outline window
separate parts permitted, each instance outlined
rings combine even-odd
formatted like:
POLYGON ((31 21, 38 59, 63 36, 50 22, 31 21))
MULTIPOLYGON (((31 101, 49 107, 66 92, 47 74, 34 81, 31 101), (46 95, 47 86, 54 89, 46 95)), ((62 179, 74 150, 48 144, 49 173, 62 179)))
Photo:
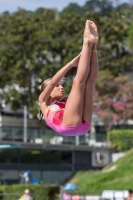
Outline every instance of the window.
POLYGON ((31 163, 38 164, 40 163, 40 159, 41 151, 39 150, 32 149, 34 150, 21 149, 20 152, 20 162, 23 163, 29 163, 33 164, 31 163))
POLYGON ((71 163, 72 152, 71 154, 71 152, 59 151, 43 151, 43 163, 46 164, 46 163, 49 164, 54 164, 52 163, 59 164, 63 164, 67 163, 65 164, 71 163))
POLYGON ((0 149, 0 163, 17 163, 18 159, 18 155, 17 157, 18 153, 17 154, 18 150, 16 149, 0 149))

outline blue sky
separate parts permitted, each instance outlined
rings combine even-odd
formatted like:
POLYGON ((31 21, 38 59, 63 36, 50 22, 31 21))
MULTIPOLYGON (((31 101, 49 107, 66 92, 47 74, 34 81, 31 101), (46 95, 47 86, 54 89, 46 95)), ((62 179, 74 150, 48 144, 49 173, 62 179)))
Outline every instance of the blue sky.
MULTIPOLYGON (((75 2, 79 4, 80 6, 84 5, 87 0, 74 0, 76 1, 72 0, 0 0, 0 13, 5 12, 3 11, 7 11, 12 12, 17 11, 18 8, 21 7, 19 8, 24 8, 24 9, 33 11, 40 7, 51 8, 56 8, 60 11, 61 10, 65 7, 71 2, 75 2)), ((124 1, 128 2, 128 0, 112 0, 115 2, 119 2, 119 3, 124 1)))
POLYGON ((56 9, 61 10, 65 7, 71 2, 76 2, 80 5, 84 5, 86 1, 87 0, 75 0, 77 1, 69 0, 0 0, 0 13, 1 13, 5 11, 13 12, 17 10, 19 7, 24 8, 27 10, 31 10, 33 11, 37 9, 38 7, 53 8, 58 8, 56 9))

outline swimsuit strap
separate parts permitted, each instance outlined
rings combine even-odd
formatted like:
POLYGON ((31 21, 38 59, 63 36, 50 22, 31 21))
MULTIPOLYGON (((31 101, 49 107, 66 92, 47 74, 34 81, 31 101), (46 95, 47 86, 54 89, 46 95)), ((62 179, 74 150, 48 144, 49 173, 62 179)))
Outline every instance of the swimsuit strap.
POLYGON ((64 97, 60 99, 59 102, 66 101, 68 97, 64 97))

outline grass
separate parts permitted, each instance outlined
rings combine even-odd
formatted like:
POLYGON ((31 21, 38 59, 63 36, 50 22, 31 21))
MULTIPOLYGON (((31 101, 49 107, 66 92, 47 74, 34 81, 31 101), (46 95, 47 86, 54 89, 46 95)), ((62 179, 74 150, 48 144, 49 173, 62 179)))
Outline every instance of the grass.
POLYGON ((127 152, 125 156, 116 161, 117 162, 112 163, 102 170, 96 171, 80 171, 75 174, 69 182, 77 184, 78 187, 80 191, 89 192, 87 191, 91 192, 107 190, 124 190, 133 189, 133 150, 131 150, 127 152))

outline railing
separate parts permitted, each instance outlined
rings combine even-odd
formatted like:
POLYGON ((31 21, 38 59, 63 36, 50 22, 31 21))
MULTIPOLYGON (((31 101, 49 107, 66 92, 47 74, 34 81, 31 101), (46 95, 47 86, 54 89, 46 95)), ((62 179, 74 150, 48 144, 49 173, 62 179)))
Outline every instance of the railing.
MULTIPOLYGON (((110 198, 103 198, 100 196, 82 196, 78 195, 78 197, 76 196, 77 197, 71 196, 69 196, 71 197, 67 199, 73 200, 77 199, 75 200, 125 200, 125 198, 124 197, 118 198, 120 197, 116 198, 118 197, 114 198, 116 197, 112 198, 108 197, 110 198)), ((66 200, 66 197, 61 197, 60 200, 66 200)))
POLYGON ((124 200, 128 197, 129 193, 127 190, 105 190, 101 192, 100 191, 94 192, 83 193, 83 192, 66 191, 62 191, 62 193, 60 195, 60 200, 65 200, 65 196, 67 196, 67 194, 70 198, 70 200, 74 200, 74 194, 75 196, 75 200, 76 198, 76 194, 79 198, 79 200, 124 200))
MULTIPOLYGON (((99 192, 93 192, 89 194, 82 193, 80 192, 81 193, 69 192, 71 193, 67 192, 68 193, 63 192, 57 196, 59 197, 57 198, 56 199, 57 200, 57 199, 61 200, 65 200, 68 195, 70 196, 70 200, 74 200, 74 196, 79 196, 79 200, 126 200, 124 199, 128 197, 128 191, 122 191, 120 192, 119 190, 119 196, 117 196, 118 194, 116 191, 116 195, 115 197, 115 192, 111 194, 111 193, 107 195, 109 196, 104 197, 102 191, 100 195, 99 192)), ((0 195, 0 199, 7 200, 19 200, 19 198, 23 195, 19 193, 1 193, 0 195)), ((54 200, 56 200, 55 199, 51 199, 54 200)), ((33 198, 34 200, 34 195, 33 198)), ((44 199, 45 200, 45 196, 44 199)), ((68 197, 67 199, 69 199, 68 197)), ((76 197, 75 198, 76 200, 76 197)))

